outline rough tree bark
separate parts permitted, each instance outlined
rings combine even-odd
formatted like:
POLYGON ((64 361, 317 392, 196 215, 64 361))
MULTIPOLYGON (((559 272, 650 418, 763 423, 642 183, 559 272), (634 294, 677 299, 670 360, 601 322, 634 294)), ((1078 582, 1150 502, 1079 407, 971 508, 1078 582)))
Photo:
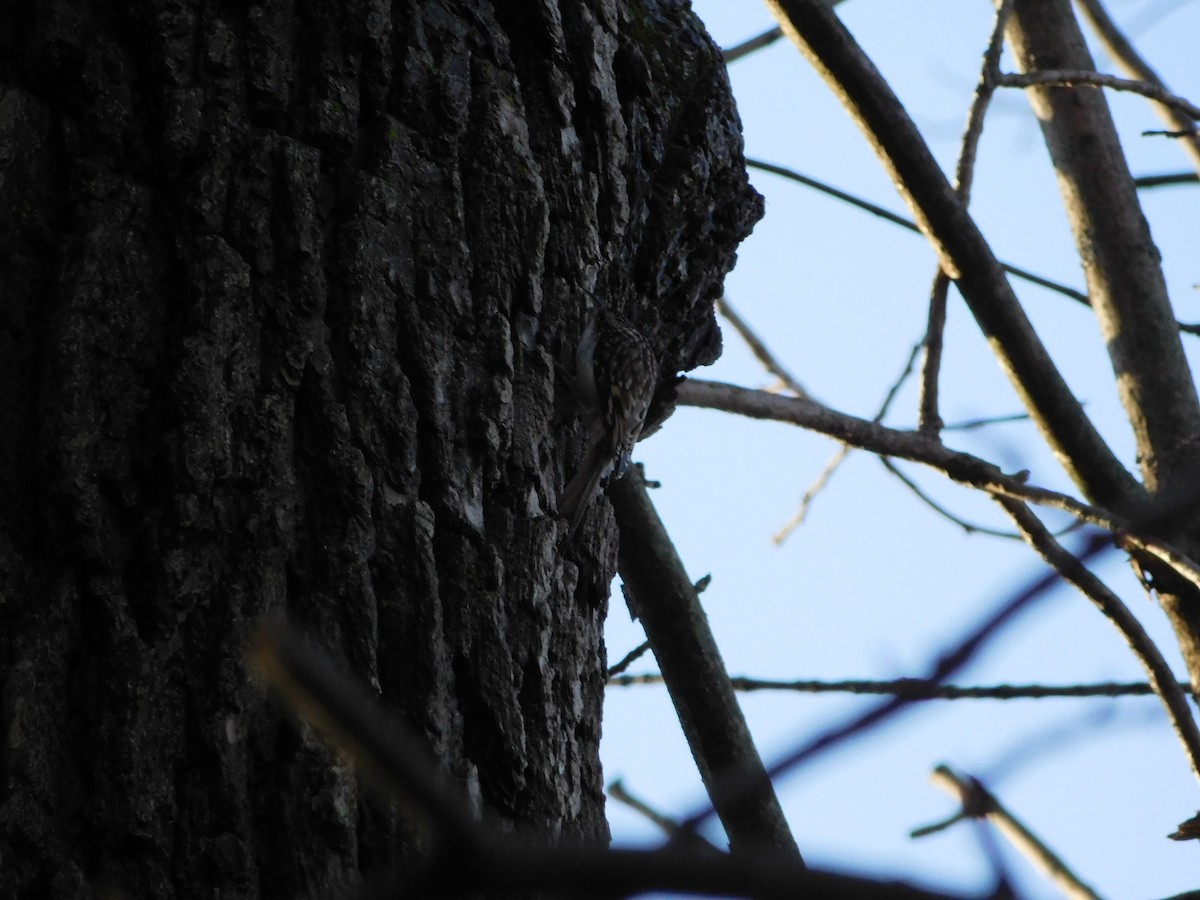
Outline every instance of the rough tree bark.
POLYGON ((309 734, 267 708, 242 666, 243 640, 262 615, 285 613, 338 653, 427 739, 466 791, 495 815, 535 834, 603 842, 607 838, 597 751, 604 670, 601 630, 615 559, 614 530, 604 502, 572 545, 554 514, 557 490, 577 462, 583 437, 562 374, 590 291, 623 309, 651 335, 667 373, 712 361, 720 344, 710 305, 761 205, 745 178, 739 129, 719 54, 683 2, 378 2, 275 4, 45 2, 0 4, 0 262, 0 672, 4 678, 0 894, 76 898, 108 885, 131 897, 324 897, 414 850, 420 839, 309 734))

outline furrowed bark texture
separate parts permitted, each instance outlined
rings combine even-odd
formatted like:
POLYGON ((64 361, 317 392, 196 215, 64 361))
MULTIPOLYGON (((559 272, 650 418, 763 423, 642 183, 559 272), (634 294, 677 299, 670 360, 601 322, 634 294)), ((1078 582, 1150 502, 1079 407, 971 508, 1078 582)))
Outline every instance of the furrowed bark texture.
POLYGON ((584 437, 557 366, 568 359, 590 289, 646 326, 668 371, 710 361, 720 349, 710 303, 762 206, 745 179, 739 130, 719 54, 682 3, 508 3, 112 4, 65 0, 44 4, 0 3, 0 408, 0 673, 4 684, 0 796, 0 895, 68 898, 112 888, 130 897, 327 897, 420 848, 416 834, 306 730, 281 720, 249 681, 241 658, 246 633, 263 615, 284 613, 340 655, 421 733, 476 801, 522 830, 589 841, 606 840, 597 745, 605 671, 601 630, 616 553, 607 515, 569 549, 553 502, 584 437))
MULTIPOLYGON (((1087 88, 1040 87, 1027 90, 1051 154, 1088 283, 1090 298, 1111 358, 1121 400, 1134 432, 1143 478, 1152 494, 1170 501, 1196 492, 1200 472, 1200 406, 1161 269, 1160 258, 1141 208, 1103 93, 1087 88)), ((1016 0, 1007 35, 1021 70, 1093 70, 1094 65, 1068 0, 1016 0)), ((1200 592, 1166 567, 1141 559, 1151 576, 1180 644, 1195 690, 1200 691, 1200 592)), ((1200 548, 1200 536, 1193 524, 1170 529, 1164 536, 1194 557, 1200 548)))

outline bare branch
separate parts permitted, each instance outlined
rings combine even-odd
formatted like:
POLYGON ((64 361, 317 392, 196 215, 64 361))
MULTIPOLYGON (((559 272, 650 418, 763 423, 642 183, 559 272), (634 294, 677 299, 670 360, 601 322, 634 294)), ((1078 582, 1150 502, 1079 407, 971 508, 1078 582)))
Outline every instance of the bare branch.
POLYGON ((1017 413, 1009 415, 985 417, 943 425, 943 431, 970 431, 997 424, 1005 424, 1029 420, 1028 413, 1017 413))
POLYGON ((1162 702, 1176 734, 1183 746, 1194 774, 1200 780, 1200 731, 1191 712, 1187 698, 1158 648, 1126 605, 1097 577, 1076 558, 1062 547, 1023 502, 999 496, 997 500, 1013 519, 1032 548, 1066 580, 1083 593, 1115 626, 1141 664, 1162 702))
POLYGON ((610 680, 615 676, 620 674, 627 670, 631 665, 643 656, 651 649, 649 641, 645 641, 626 654, 620 661, 609 668, 607 674, 610 680))
MULTIPOLYGON (((802 525, 814 500, 829 483, 834 475, 849 455, 850 447, 844 445, 832 456, 816 479, 805 492, 796 513, 773 537, 773 542, 777 545, 784 543, 796 529, 802 525)), ((872 421, 876 423, 882 422, 903 385, 914 371, 916 360, 922 347, 922 342, 917 342, 912 348, 901 373, 889 389, 872 421)))
POLYGON ((1021 536, 1013 532, 1005 531, 975 524, 966 521, 950 511, 935 500, 910 478, 901 471, 888 457, 880 456, 879 459, 885 468, 903 484, 919 499, 938 514, 952 523, 960 527, 968 534, 976 533, 999 538, 1015 540, 1021 540, 1021 536))
MULTIPOLYGON (((1066 896, 1075 900, 1098 900, 1098 895, 1089 887, 1043 842, 1027 827, 1009 811, 974 777, 959 775, 943 764, 934 769, 933 780, 935 785, 958 798, 963 810, 958 818, 985 818, 990 822, 1066 896)), ((923 828, 922 833, 931 833, 923 828)))
POLYGON ((1086 275, 1093 308, 1116 375, 1118 392, 1136 438, 1143 479, 1151 492, 1184 490, 1193 483, 1200 464, 1200 402, 1183 348, 1156 247, 1143 211, 1105 98, 1100 92, 1065 89, 1060 85, 1123 86, 1137 84, 1095 72, 1091 56, 1068 1, 1016 0, 1007 33, 1017 62, 1027 75, 1002 77, 1002 84, 1029 86, 1027 96, 1037 118, 1050 154, 1086 275))
POLYGON ((930 436, 938 436, 944 424, 939 411, 939 387, 940 369, 943 352, 948 293, 950 279, 940 267, 935 275, 931 290, 924 345, 925 352, 921 371, 918 407, 918 431, 930 436))
MULTIPOLYGON (((920 235, 921 229, 917 224, 882 207, 786 167, 747 157, 747 167, 762 170, 799 183, 840 200, 920 235)), ((1013 276, 1066 296, 1084 305, 1089 305, 1087 294, 1076 289, 1007 263, 1001 262, 1002 269, 1013 276)))
POLYGON ((1122 78, 1104 73, 1086 70, 1040 70, 1026 73, 1010 73, 1000 75, 997 82, 998 86, 1013 88, 1048 87, 1105 87, 1116 90, 1137 93, 1177 110, 1192 120, 1200 119, 1200 108, 1181 97, 1171 94, 1159 85, 1144 81, 1122 78))
POLYGON ((744 718, 692 583, 645 489, 640 467, 634 467, 608 489, 621 532, 618 569, 667 681, 667 687, 704 784, 727 832, 734 854, 765 847, 797 860, 801 859, 744 718), (737 791, 724 789, 729 772, 742 773, 737 791))
MULTIPOLYGON (((980 76, 968 116, 956 169, 955 188, 964 207, 969 205, 975 163, 979 141, 982 135, 985 116, 995 89, 995 81, 998 74, 1006 21, 1011 11, 1011 0, 1001 0, 997 8, 992 32, 984 56, 980 76)), ((932 284, 925 341, 925 355, 921 374, 918 423, 921 433, 937 435, 943 424, 939 411, 939 378, 942 355, 948 291, 950 279, 945 269, 939 268, 932 284)))
POLYGON ((758 50, 769 46, 782 37, 782 30, 777 26, 762 33, 722 51, 725 63, 730 64, 758 50))
POLYGON ((969 112, 955 173, 955 188, 965 206, 969 204, 979 141, 982 135, 985 117, 996 87, 996 81, 999 75, 1005 28, 1012 9, 1012 0, 1001 0, 997 6, 992 29, 982 62, 980 76, 969 112))
POLYGON ((636 811, 658 827, 671 838, 687 842, 693 842, 714 852, 719 852, 715 847, 693 832, 684 831, 674 820, 655 809, 647 802, 635 796, 626 789, 622 780, 618 779, 608 785, 607 792, 610 797, 636 811))
MULTIPOLYGON (((1026 94, 1042 128, 1087 278, 1092 305, 1115 374, 1118 393, 1135 436, 1137 456, 1146 490, 1167 499, 1192 491, 1200 465, 1200 398, 1182 345, 1157 248, 1143 212, 1105 96, 1101 92, 1035 84, 1026 94)), ((1091 55, 1067 0, 1016 0, 1007 34, 1018 64, 1026 73, 1064 75, 1095 69, 1091 55)), ((1169 618, 1194 685, 1200 685, 1200 592, 1167 572, 1152 571, 1162 607, 1169 618)), ((1193 527, 1190 534, 1164 532, 1194 553, 1200 548, 1200 540, 1193 527)))
MULTIPOLYGON (((727 65, 734 62, 758 50, 771 45, 782 37, 783 33, 780 27, 776 26, 721 52, 727 65)), ((830 7, 838 5, 843 0, 824 0, 830 7)))
POLYGON ((816 478, 804 492, 796 512, 772 537, 773 543, 781 545, 806 521, 807 515, 815 499, 830 483, 834 475, 849 456, 851 448, 848 444, 842 444, 832 455, 816 478))
MULTIPOLYGON (((840 693, 897 696, 916 702, 940 700, 950 701, 987 699, 1000 701, 1030 699, 1144 697, 1157 696, 1155 688, 1146 682, 1116 682, 1059 686, 1047 685, 1012 685, 966 686, 940 683, 916 678, 903 678, 883 681, 873 680, 778 680, 733 676, 731 680, 736 690, 744 692, 772 690, 802 693, 840 693)), ((608 684, 614 687, 625 687, 662 684, 662 675, 654 673, 642 674, 623 674, 610 678, 608 684)), ((1181 690, 1186 691, 1190 686, 1185 682, 1177 682, 1181 690)))
MULTIPOLYGON (((1193 185, 1200 183, 1200 176, 1195 173, 1184 172, 1147 176, 1141 176, 1134 179, 1135 187, 1142 188, 1152 188, 1185 184, 1193 185)), ((1151 134, 1149 131, 1142 134, 1151 134)))
POLYGON ((896 430, 835 411, 810 399, 787 398, 715 382, 690 379, 680 386, 678 399, 681 404, 717 409, 757 418, 789 422, 826 435, 860 449, 921 463, 941 471, 953 481, 983 490, 990 494, 1021 500, 1066 511, 1081 521, 1106 529, 1114 534, 1123 548, 1141 550, 1165 563, 1192 584, 1200 587, 1200 567, 1183 552, 1150 534, 1134 530, 1128 518, 1061 493, 1031 486, 1021 477, 1006 475, 993 464, 972 455, 949 449, 940 443, 914 432, 896 430))
MULTIPOLYGON (((1166 92, 1166 86, 1156 72, 1144 59, 1108 14, 1100 0, 1075 0, 1093 29, 1099 37, 1105 50, 1111 55, 1119 68, 1132 78, 1147 84, 1156 85, 1166 92)), ((1178 132, 1191 132, 1182 142, 1185 151, 1192 160, 1193 166, 1200 170, 1200 135, 1196 134, 1195 123, 1172 106, 1164 104, 1156 104, 1155 110, 1168 127, 1178 132)))
POLYGON ((722 295, 716 302, 717 311, 731 324, 767 372, 775 376, 786 388, 798 397, 808 397, 809 393, 778 360, 765 344, 730 304, 727 295, 722 295))
POLYGON ((938 255, 941 267, 952 277, 1034 421, 1069 474, 1090 498, 1117 509, 1131 509, 1143 495, 1143 490, 1103 440, 1064 381, 1014 295, 1002 269, 899 100, 836 16, 818 0, 768 0, 768 5, 787 34, 796 43, 839 98, 871 142, 938 255))

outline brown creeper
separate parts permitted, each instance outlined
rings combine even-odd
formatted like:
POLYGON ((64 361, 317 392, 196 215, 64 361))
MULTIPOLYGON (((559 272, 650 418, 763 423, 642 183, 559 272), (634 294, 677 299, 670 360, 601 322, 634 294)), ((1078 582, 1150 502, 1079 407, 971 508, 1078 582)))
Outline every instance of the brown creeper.
POLYGON ((575 389, 589 430, 589 450, 579 469, 565 488, 559 502, 559 511, 570 521, 570 533, 575 533, 603 478, 611 472, 619 479, 628 466, 632 449, 640 436, 657 383, 657 359, 647 339, 623 316, 601 307, 593 310, 576 351, 575 389))

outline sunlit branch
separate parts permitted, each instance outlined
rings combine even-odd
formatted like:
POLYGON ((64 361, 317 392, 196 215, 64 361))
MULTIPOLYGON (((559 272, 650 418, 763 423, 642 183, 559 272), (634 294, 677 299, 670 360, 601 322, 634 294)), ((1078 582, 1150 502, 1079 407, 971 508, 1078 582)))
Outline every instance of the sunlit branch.
POLYGON ((839 18, 819 0, 768 0, 767 4, 788 37, 800 49, 863 132, 936 253, 940 264, 956 285, 1007 376, 1070 478, 1092 499, 1120 509, 1130 509, 1143 499, 1146 491, 1128 471, 1083 410, 1018 301, 1004 271, 978 227, 957 196, 916 125, 892 89, 839 18))
MULTIPOLYGON (((1100 0, 1075 0, 1085 17, 1100 39, 1106 51, 1113 57, 1119 68, 1132 78, 1148 84, 1156 85, 1166 91, 1166 86, 1156 72, 1140 54, 1108 14, 1100 0)), ((1191 131, 1183 142, 1184 150, 1192 160, 1195 167, 1200 170, 1200 135, 1196 134, 1195 123, 1170 105, 1156 104, 1155 109, 1163 121, 1171 128, 1179 132, 1191 131)))
POLYGON ((950 819, 938 825, 915 830, 912 836, 919 837, 931 834, 966 818, 983 818, 995 826, 1016 849, 1048 878, 1067 897, 1077 900, 1098 900, 1098 895, 1089 887, 1042 841, 1026 826, 997 800, 976 778, 956 773, 947 766, 941 765, 934 770, 932 777, 934 784, 957 798, 962 810, 950 819))
POLYGON ((800 855, 737 700, 707 620, 699 604, 697 587, 690 579, 647 493, 640 467, 635 467, 608 488, 621 535, 617 565, 632 609, 638 615, 664 675, 680 723, 714 808, 718 811, 735 855, 767 847, 799 861, 800 855), (731 771, 745 776, 737 791, 725 790, 725 779, 731 771))

